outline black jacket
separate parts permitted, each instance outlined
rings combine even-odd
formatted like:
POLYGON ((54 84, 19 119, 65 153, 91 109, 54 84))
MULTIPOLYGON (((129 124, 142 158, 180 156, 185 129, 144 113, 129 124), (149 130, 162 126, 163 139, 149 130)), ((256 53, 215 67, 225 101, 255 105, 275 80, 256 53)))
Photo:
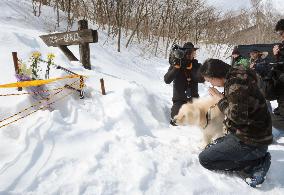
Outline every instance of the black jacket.
POLYGON ((171 84, 169 83, 173 82, 173 96, 172 100, 175 101, 187 101, 192 97, 199 97, 198 90, 198 82, 204 82, 204 80, 199 71, 200 65, 196 59, 195 59, 191 61, 192 65, 192 69, 176 68, 172 65, 169 67, 168 71, 164 76, 164 80, 166 84, 171 84))
MULTIPOLYGON (((276 84, 275 89, 277 98, 276 98, 278 103, 278 107, 276 112, 283 118, 284 118, 284 82, 279 79, 279 77, 283 77, 284 73, 284 64, 279 65, 279 68, 275 68, 278 69, 278 73, 276 73, 278 78, 276 82, 275 82, 276 84)), ((284 62, 284 42, 283 40, 279 54, 280 55, 276 57, 276 61, 279 62, 284 62)))
POLYGON ((283 40, 281 46, 280 44, 280 49, 279 54, 280 55, 276 56, 276 60, 279 62, 284 62, 284 42, 283 40))
POLYGON ((261 77, 262 78, 266 77, 271 68, 265 59, 259 58, 254 61, 255 65, 254 69, 261 77))

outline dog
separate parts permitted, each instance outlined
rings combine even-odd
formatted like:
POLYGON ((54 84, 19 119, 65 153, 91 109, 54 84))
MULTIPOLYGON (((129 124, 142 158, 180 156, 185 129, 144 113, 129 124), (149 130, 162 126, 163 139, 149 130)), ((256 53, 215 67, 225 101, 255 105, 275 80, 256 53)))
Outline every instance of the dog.
POLYGON ((203 141, 200 147, 204 148, 214 140, 225 135, 225 133, 223 129, 223 125, 224 115, 219 109, 217 105, 218 101, 217 99, 210 96, 211 97, 205 97, 193 100, 192 103, 183 104, 178 113, 174 118, 174 122, 178 125, 196 125, 202 128, 203 137, 203 141))

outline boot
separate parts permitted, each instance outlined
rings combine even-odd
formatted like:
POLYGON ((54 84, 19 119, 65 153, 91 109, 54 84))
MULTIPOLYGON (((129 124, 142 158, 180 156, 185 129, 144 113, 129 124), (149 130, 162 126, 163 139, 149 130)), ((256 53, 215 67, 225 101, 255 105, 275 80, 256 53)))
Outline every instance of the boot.
POLYGON ((259 187, 264 181, 267 173, 270 167, 271 161, 271 156, 269 152, 266 153, 266 154, 259 164, 259 165, 249 168, 245 168, 242 172, 243 175, 246 183, 252 187, 259 187))

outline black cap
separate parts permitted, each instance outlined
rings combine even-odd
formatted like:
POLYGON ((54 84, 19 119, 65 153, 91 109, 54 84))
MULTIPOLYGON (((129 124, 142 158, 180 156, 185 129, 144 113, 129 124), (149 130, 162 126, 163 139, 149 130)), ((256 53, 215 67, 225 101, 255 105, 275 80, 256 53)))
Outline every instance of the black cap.
POLYGON ((238 49, 236 48, 234 48, 232 52, 232 56, 233 55, 235 54, 240 55, 240 53, 238 49))

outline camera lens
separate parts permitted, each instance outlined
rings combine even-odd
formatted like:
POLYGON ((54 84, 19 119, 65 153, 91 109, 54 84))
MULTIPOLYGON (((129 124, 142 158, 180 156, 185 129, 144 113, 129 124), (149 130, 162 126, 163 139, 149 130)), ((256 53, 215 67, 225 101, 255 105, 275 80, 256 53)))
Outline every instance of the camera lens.
POLYGON ((184 51, 183 51, 179 49, 178 49, 174 51, 174 56, 179 59, 182 59, 184 56, 184 51))

